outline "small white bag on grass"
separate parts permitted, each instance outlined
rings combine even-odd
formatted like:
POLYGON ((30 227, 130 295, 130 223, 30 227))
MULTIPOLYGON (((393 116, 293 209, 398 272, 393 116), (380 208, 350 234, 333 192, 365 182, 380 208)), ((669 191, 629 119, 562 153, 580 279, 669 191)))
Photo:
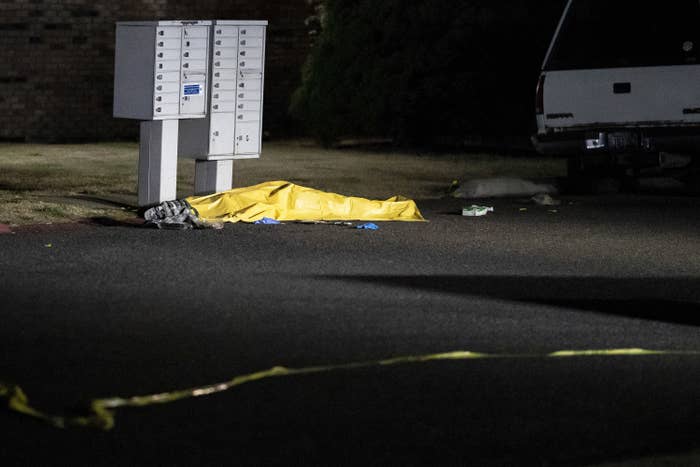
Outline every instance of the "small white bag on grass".
POLYGON ((545 184, 538 184, 527 180, 514 178, 491 178, 487 179, 475 179, 464 182, 453 192, 452 196, 456 198, 476 199, 481 198, 510 197, 520 197, 531 196, 542 193, 551 194, 556 194, 557 190, 553 185, 545 184))

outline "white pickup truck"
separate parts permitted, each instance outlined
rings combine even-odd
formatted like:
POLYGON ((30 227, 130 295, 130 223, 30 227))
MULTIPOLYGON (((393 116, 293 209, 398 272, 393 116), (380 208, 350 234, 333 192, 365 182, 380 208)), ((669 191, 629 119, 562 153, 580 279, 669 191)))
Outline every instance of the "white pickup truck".
POLYGON ((536 106, 537 134, 532 137, 536 149, 542 154, 568 155, 570 176, 579 174, 590 168, 603 167, 626 170, 628 174, 636 169, 658 165, 670 165, 691 161, 695 154, 700 154, 700 0, 641 1, 637 0, 569 0, 544 61, 537 89, 536 106))

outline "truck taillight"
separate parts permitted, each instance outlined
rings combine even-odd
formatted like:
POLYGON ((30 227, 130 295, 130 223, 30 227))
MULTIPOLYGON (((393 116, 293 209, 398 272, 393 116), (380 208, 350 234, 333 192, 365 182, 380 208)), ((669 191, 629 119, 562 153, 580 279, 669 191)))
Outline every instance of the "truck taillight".
POLYGON ((542 74, 539 79, 536 90, 536 102, 535 104, 536 114, 540 115, 544 113, 544 87, 545 79, 546 75, 542 74))

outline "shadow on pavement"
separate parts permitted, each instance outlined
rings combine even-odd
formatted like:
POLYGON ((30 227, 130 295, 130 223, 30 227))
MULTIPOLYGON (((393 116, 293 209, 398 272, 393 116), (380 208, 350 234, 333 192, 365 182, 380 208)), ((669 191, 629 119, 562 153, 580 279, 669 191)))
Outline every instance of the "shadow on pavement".
POLYGON ((355 276, 323 276, 328 279, 365 282, 421 290, 433 290, 447 293, 477 296, 582 310, 641 319, 696 326, 700 325, 700 279, 688 277, 666 278, 559 277, 444 275, 396 275, 392 276, 378 275, 359 275, 355 276))
POLYGON ((144 224, 144 220, 140 218, 129 219, 125 220, 120 220, 108 217, 93 217, 85 219, 80 223, 91 225, 106 227, 120 227, 143 228, 149 228, 144 224))

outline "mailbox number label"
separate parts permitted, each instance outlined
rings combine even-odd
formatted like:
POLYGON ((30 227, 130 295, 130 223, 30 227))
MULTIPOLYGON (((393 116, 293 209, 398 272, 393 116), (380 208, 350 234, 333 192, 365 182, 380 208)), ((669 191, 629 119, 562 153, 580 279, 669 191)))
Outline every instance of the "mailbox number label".
POLYGON ((183 88, 183 92, 185 96, 192 95, 197 95, 201 94, 202 86, 199 84, 185 84, 183 88))

